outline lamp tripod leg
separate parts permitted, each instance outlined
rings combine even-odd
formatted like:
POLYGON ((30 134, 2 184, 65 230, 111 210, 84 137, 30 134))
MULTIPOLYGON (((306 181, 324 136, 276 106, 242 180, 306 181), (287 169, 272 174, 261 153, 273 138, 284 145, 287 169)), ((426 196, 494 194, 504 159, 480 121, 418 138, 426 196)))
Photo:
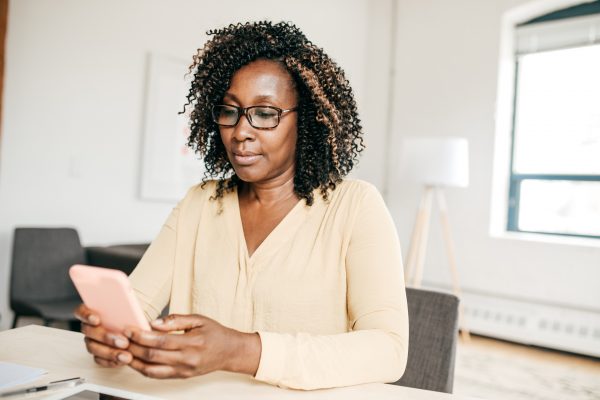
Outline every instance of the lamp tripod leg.
POLYGON ((406 260, 404 271, 405 283, 411 285, 414 280, 416 259, 421 240, 424 214, 424 193, 422 193, 419 208, 417 212, 411 237, 410 244, 406 260))
POLYGON ((412 283, 414 287, 419 288, 421 285, 427 245, 432 202, 433 187, 429 186, 426 186, 423 193, 419 209, 420 225, 420 230, 418 240, 415 251, 415 271, 412 283))
MULTIPOLYGON (((458 271, 455 257, 454 244, 452 239, 445 197, 442 188, 436 188, 436 196, 440 214, 440 218, 444 240, 448 257, 451 275, 453 291, 456 296, 462 299, 462 293, 460 288, 458 271)), ((470 340, 470 335, 464 321, 464 309, 462 301, 459 304, 459 325, 461 332, 462 338, 466 341, 470 340)))

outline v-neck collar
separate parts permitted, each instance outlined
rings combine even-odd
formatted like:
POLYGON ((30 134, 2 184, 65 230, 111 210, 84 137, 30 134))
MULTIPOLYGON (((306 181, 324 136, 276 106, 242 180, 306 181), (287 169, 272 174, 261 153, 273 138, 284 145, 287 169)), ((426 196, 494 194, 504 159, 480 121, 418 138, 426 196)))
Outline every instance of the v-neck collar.
POLYGON ((231 217, 234 232, 237 232, 240 244, 240 249, 244 254, 244 256, 248 262, 253 262, 264 254, 268 254, 272 251, 277 249, 287 241, 291 239, 293 233, 299 228, 310 209, 302 199, 298 201, 255 250, 251 256, 249 254, 243 227, 241 216, 241 211, 239 203, 238 188, 236 187, 230 197, 232 210, 231 217))

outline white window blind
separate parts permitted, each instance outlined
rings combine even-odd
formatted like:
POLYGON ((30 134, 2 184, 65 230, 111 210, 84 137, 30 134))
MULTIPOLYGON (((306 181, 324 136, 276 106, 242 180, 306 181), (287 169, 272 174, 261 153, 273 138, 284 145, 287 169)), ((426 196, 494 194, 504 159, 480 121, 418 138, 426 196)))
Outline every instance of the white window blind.
POLYGON ((593 14, 595 15, 583 16, 553 21, 543 22, 518 27, 516 31, 516 54, 520 55, 556 49, 576 47, 600 43, 600 14, 593 14))

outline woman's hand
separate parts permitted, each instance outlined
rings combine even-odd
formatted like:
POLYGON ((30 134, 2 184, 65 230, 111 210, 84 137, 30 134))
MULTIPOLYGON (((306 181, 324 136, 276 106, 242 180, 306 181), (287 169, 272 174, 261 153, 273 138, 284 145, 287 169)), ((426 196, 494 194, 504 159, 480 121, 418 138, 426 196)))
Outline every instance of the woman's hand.
POLYGON ((213 320, 200 315, 170 315, 162 319, 154 320, 151 325, 155 330, 151 332, 131 329, 124 332, 130 341, 129 351, 134 357, 129 365, 144 375, 155 378, 185 378, 204 374, 218 370, 237 372, 255 375, 260 360, 261 348, 260 338, 257 333, 244 333, 225 327, 213 320), (174 331, 185 331, 181 334, 171 332, 174 331))
POLYGON ((103 328, 99 317, 94 311, 81 304, 74 312, 75 316, 82 322, 82 332, 85 336, 84 340, 88 352, 93 355, 96 363, 102 366, 109 367, 114 367, 129 364, 133 358, 131 353, 125 350, 130 345, 129 341, 124 335, 110 332, 103 328))

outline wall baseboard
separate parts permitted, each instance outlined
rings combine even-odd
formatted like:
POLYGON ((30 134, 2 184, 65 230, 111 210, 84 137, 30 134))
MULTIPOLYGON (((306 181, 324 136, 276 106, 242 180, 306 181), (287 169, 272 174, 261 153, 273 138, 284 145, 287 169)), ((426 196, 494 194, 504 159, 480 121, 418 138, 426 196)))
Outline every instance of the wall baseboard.
MULTIPOLYGON (((482 335, 529 345, 533 345, 595 357, 600 357, 600 312, 582 310, 497 297, 470 292, 463 290, 462 301, 464 314, 463 325, 471 332, 482 335)), ((447 291, 449 289, 431 286, 435 289, 447 291)))

